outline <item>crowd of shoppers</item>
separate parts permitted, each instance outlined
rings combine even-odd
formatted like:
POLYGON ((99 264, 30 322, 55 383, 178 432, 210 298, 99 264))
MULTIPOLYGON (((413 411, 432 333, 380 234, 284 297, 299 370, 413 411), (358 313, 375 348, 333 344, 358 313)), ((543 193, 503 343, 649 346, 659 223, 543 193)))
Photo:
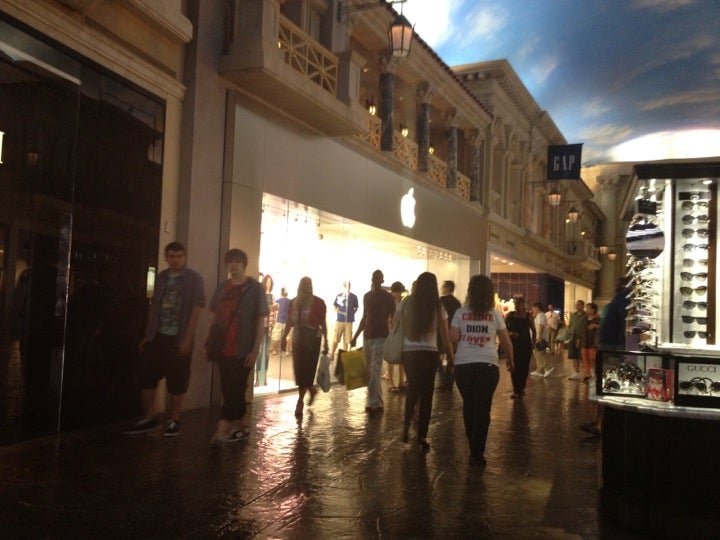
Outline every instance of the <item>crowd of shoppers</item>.
MULTIPOLYGON (((423 271, 413 284, 411 294, 403 298, 406 289, 399 281, 392 284, 390 293, 383 288, 384 274, 378 269, 372 273, 370 290, 363 298, 363 315, 353 336, 351 331, 358 302, 347 281, 333 303, 337 318, 333 349, 341 342, 354 346, 362 333, 367 379, 367 412, 373 414, 384 410, 381 376, 384 344, 391 328, 400 323, 405 331, 397 386, 392 368, 388 373, 388 390, 396 389, 408 379, 401 439, 409 443, 411 426, 415 422, 415 441, 424 451, 429 449, 428 435, 436 376, 452 385, 454 380, 463 401, 463 419, 472 464, 484 465, 492 402, 499 379, 502 359, 511 375, 514 399, 525 395, 528 374, 547 378, 556 367, 551 363, 567 341, 573 371, 570 380, 591 379, 599 343, 612 347, 621 346, 625 310, 624 287, 620 287, 601 322, 596 304, 578 300, 566 326, 552 304, 534 303, 529 314, 523 297, 513 298, 514 308, 505 318, 496 308, 496 295, 490 278, 479 275, 471 277, 464 304, 454 297, 454 282, 444 281, 439 295, 436 274, 423 271), (537 368, 529 374, 532 356, 537 368)), ((315 382, 319 356, 329 352, 326 303, 314 294, 311 277, 302 277, 292 301, 284 288, 276 304, 272 292, 272 278, 265 275, 262 283, 246 275, 248 257, 241 249, 230 249, 224 259, 228 278, 219 283, 208 306, 217 327, 223 330, 220 351, 211 358, 218 366, 223 403, 211 445, 218 446, 243 440, 250 435, 246 390, 253 373, 268 370, 262 356, 268 350, 287 349, 287 337, 291 335, 293 368, 299 393, 294 415, 301 419, 306 405, 311 406, 317 394, 315 382), (275 321, 273 334, 267 333, 271 316, 275 321)), ((164 436, 173 437, 179 434, 182 402, 190 380, 190 357, 201 311, 205 304, 202 278, 186 266, 187 254, 183 245, 174 241, 165 248, 165 259, 169 267, 158 275, 152 297, 145 336, 139 346, 143 355, 139 373, 144 415, 127 433, 141 433, 159 428, 159 415, 155 408, 155 391, 158 381, 165 377, 171 400, 164 436)), ((596 417, 591 433, 599 435, 596 417)))

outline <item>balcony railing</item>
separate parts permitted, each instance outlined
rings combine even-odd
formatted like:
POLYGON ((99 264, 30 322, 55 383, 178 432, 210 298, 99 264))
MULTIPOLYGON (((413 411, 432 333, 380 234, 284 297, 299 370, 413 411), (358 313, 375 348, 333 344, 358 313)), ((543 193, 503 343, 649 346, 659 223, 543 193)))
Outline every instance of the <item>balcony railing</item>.
POLYGON ((278 47, 283 51, 285 61, 288 65, 319 86, 334 96, 337 90, 338 60, 333 54, 311 38, 284 16, 280 15, 279 22, 278 47))
POLYGON ((433 155, 430 155, 428 165, 428 173, 431 180, 435 183, 443 187, 447 187, 447 163, 438 158, 433 155))
POLYGON ((458 172, 457 175, 457 182, 455 190, 456 194, 461 198, 466 201, 470 201, 470 178, 458 172))
POLYGON ((418 145, 413 141, 405 137, 404 138, 400 132, 394 131, 394 156, 402 163, 413 170, 417 171, 418 157, 418 145))
POLYGON ((365 132, 359 133, 358 132, 357 137, 379 151, 380 148, 381 136, 381 129, 382 123, 380 118, 373 115, 367 114, 367 128, 365 132))
POLYGON ((596 247, 590 242, 586 240, 571 240, 567 242, 567 253, 572 257, 584 259, 598 259, 598 248, 596 247))

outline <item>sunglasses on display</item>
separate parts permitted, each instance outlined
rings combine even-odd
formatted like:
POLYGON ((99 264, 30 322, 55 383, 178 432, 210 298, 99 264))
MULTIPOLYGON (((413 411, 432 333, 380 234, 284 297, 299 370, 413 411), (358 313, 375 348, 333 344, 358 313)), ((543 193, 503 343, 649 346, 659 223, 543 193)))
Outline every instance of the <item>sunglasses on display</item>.
POLYGON ((684 323, 691 323, 696 322, 699 324, 703 325, 707 324, 707 317, 699 317, 683 315, 681 318, 684 323))
POLYGON ((710 386, 712 392, 720 392, 720 382, 712 382, 710 386))
POLYGON ((699 201, 695 202, 691 201, 683 201, 681 204, 681 208, 684 210, 691 210, 694 208, 707 208, 708 206, 708 202, 706 201, 699 201))
POLYGON ((620 389, 620 384, 618 381, 614 380, 609 380, 604 384, 603 389, 609 391, 619 391, 620 389))
POLYGON ((680 390, 687 391, 691 390, 694 388, 698 390, 699 392, 706 393, 708 389, 708 385, 707 382, 709 381, 712 386, 713 380, 706 378, 696 377, 688 381, 679 381, 678 386, 680 390))
POLYGON ((696 260, 688 258, 686 258, 682 260, 682 262, 683 266, 690 267, 697 265, 707 266, 708 264, 708 259, 698 259, 696 260))
POLYGON ((685 238, 689 238, 696 235, 701 238, 706 238, 708 235, 708 229, 692 229, 688 228, 681 231, 681 235, 685 238))
POLYGON ((692 309, 696 307, 700 309, 704 309, 706 310, 708 306, 708 304, 709 303, 705 302, 683 301, 682 306, 683 308, 688 309, 692 309))
POLYGON ((683 334, 685 338, 694 338, 696 334, 701 338, 704 339, 707 337, 707 332, 703 331, 697 331, 692 330, 688 331, 684 331, 683 334))
POLYGON ((703 272, 701 273, 681 272, 681 278, 684 280, 691 280, 694 278, 700 280, 706 280, 708 276, 708 274, 703 272))
POLYGON ((694 216, 690 215, 686 215, 682 217, 682 220, 683 224, 691 224, 695 222, 700 223, 706 223, 710 220, 709 219, 708 215, 694 216))
POLYGON ((707 291, 708 286, 700 286, 695 288, 689 287, 680 287, 680 292, 684 295, 688 296, 692 294, 693 292, 699 295, 705 294, 707 291))
POLYGON ((694 244, 688 243, 683 246, 683 250, 688 251, 692 251, 697 249, 700 250, 708 250, 710 245, 706 244, 694 244))

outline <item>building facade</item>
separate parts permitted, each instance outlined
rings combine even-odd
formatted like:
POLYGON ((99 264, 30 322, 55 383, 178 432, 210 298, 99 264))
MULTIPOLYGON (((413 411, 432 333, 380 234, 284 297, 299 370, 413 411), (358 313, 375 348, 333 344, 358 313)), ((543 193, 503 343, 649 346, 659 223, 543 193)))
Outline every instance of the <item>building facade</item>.
MULTIPOLYGON (((2 286, 6 351, 24 339, 10 331, 23 271, 43 260, 14 255, 38 237, 56 246, 50 251, 60 300, 53 305, 63 329, 49 346, 55 378, 78 363, 77 411, 91 410, 95 413, 61 421, 67 381, 54 384, 55 426, 61 428, 131 416, 136 395, 132 381, 133 358, 118 375, 115 361, 103 361, 102 375, 111 387, 122 375, 128 382, 113 391, 128 404, 116 411, 89 389, 98 384, 84 378, 95 357, 108 356, 100 340, 73 338, 104 333, 106 319, 118 320, 105 302, 93 307, 93 290, 106 291, 122 281, 136 301, 128 327, 106 339, 134 346, 152 272, 162 266, 162 246, 175 238, 188 245, 189 265, 204 275, 208 296, 224 274, 221 257, 229 247, 240 247, 250 255, 249 274, 272 275, 274 299, 285 289, 291 299, 302 275, 312 277, 316 293, 330 305, 346 281, 360 298, 369 287, 372 270, 383 269, 387 285, 399 280, 408 288, 422 270, 456 282, 456 296, 462 298, 471 274, 493 274, 502 300, 519 293, 531 300, 567 305, 578 298, 590 300, 600 266, 597 251, 603 214, 583 181, 546 182, 547 146, 566 142, 546 112, 542 111, 506 61, 491 61, 451 69, 415 34, 410 54, 399 58, 388 53, 387 31, 396 14, 387 4, 347 15, 342 3, 320 0, 141 1, 43 1, 28 7, 25 2, 2 0, 2 23, 79 63, 78 74, 60 80, 75 89, 81 120, 86 110, 101 111, 89 122, 94 131, 74 128, 64 196, 45 186, 59 217, 51 224, 26 225, 21 216, 2 220, 5 248, 2 286), (111 115, 125 115, 128 126, 124 136, 104 133, 123 124, 111 115), (563 195, 559 206, 549 206, 547 196, 553 188, 563 195), (567 220, 570 209, 578 209, 576 221, 567 220), (126 181, 125 194, 112 191, 126 181)), ((5 128, 2 174, 14 174, 15 196, 20 201, 33 146, 27 111, 23 115, 25 143, 15 148, 5 128)), ((187 407, 206 406, 220 399, 212 368, 198 343, 194 355, 187 407)), ((256 369, 255 392, 276 392, 295 386, 289 356, 268 353, 256 369)), ((2 39, 5 64, 17 63, 23 44, 2 39)), ((18 84, 41 68, 59 76, 45 57, 26 65, 18 84)), ((26 366, 24 351, 15 355, 18 373, 26 366)), ((37 215, 46 214, 31 197, 27 204, 37 215)), ((27 91, 7 95, 18 105, 27 91)), ((58 108, 50 101, 43 117, 58 108)), ((204 333, 210 320, 206 314, 200 327, 204 333)), ((44 167, 44 150, 35 151, 44 167)))

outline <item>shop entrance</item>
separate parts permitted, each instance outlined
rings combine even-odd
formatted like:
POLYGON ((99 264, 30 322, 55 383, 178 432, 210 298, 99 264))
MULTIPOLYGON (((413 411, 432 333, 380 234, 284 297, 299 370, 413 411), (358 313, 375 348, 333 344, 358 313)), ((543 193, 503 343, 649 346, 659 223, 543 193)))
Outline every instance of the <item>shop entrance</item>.
MULTIPOLYGON (((272 279, 272 289, 268 291, 269 304, 276 304, 285 291, 291 300, 296 294, 300 277, 309 276, 313 280, 314 294, 322 298, 327 304, 329 337, 332 345, 337 314, 333 306, 336 298, 344 292, 344 285, 349 283, 350 291, 358 297, 359 310, 355 313, 354 332, 362 315, 362 297, 369 290, 371 274, 376 268, 383 271, 387 289, 394 281, 400 281, 409 291, 413 282, 421 272, 428 271, 435 273, 439 282, 452 279, 456 284, 456 295, 462 300, 469 280, 470 264, 467 257, 373 227, 268 194, 263 199, 262 237, 260 255, 260 269, 266 282, 269 274, 272 279)), ((281 391, 296 388, 290 355, 279 350, 278 345, 272 338, 273 316, 268 333, 268 352, 264 354, 256 367, 256 394, 281 391)))
POLYGON ((0 425, 0 445, 68 428, 110 421, 137 414, 140 400, 134 374, 147 305, 145 290, 147 267, 156 265, 162 165, 163 105, 105 74, 0 20, 0 130, 3 134, 0 158, 0 425))

